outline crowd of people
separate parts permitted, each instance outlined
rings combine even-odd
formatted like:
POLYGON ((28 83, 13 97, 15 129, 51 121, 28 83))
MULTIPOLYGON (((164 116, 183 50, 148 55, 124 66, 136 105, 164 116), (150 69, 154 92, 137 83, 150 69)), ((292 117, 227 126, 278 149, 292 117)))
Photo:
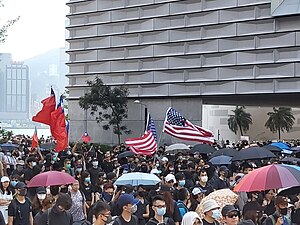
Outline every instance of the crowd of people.
MULTIPOLYGON (((254 160, 243 162, 235 162, 230 165, 213 165, 208 161, 209 156, 196 153, 180 152, 175 155, 166 155, 162 145, 153 157, 130 154, 121 158, 121 153, 129 150, 123 144, 113 147, 110 151, 102 152, 101 148, 87 144, 80 147, 76 143, 73 148, 68 148, 58 153, 51 149, 45 151, 30 148, 30 139, 22 136, 18 140, 19 147, 11 151, 1 150, 0 155, 0 225, 72 225, 91 224, 100 225, 104 224, 125 225, 222 225, 283 225, 300 224, 300 194, 291 196, 284 196, 278 195, 279 190, 273 189, 259 192, 239 193, 236 202, 222 207, 215 199, 210 199, 203 202, 204 197, 217 190, 224 189, 232 189, 243 177, 254 169, 272 163, 278 163, 278 159, 266 160, 254 160), (67 173, 75 178, 76 182, 69 185, 29 188, 27 186, 31 179, 40 173, 53 170, 60 171, 67 173), (123 173, 140 172, 156 174, 162 181, 154 186, 140 185, 136 186, 126 185, 116 187, 115 182, 123 173), (201 203, 202 211, 198 211, 201 203)), ((231 145, 227 142, 222 146, 216 146, 216 148, 226 147, 237 148, 245 147, 246 143, 238 145, 231 145)), ((49 139, 41 138, 39 142, 52 141, 49 139)))

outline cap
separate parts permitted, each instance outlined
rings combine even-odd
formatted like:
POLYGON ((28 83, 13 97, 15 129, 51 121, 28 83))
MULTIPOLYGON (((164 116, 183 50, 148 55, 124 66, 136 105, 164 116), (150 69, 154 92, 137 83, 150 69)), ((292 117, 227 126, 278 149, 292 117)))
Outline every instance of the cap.
POLYGON ((46 194, 46 188, 43 187, 39 187, 36 189, 36 193, 39 194, 46 194))
POLYGON ((204 213, 209 211, 213 209, 220 208, 220 207, 217 202, 213 199, 210 199, 206 201, 203 203, 203 211, 204 213))
POLYGON ((198 194, 207 192, 207 190, 205 190, 200 187, 196 187, 192 190, 192 194, 194 195, 198 195, 198 194))
POLYGON ((138 203, 140 201, 136 199, 135 199, 133 195, 131 194, 123 194, 118 198, 117 203, 120 207, 122 207, 128 204, 130 204, 134 205, 138 203))
POLYGON ((160 191, 171 191, 171 188, 167 185, 161 185, 158 189, 157 191, 159 192, 160 191))
POLYGON ((9 177, 5 176, 4 175, 1 179, 1 182, 9 182, 10 181, 9 177))
POLYGON ((160 174, 162 171, 155 168, 156 169, 153 169, 149 172, 152 174, 160 174))
POLYGON ((17 160, 16 163, 16 165, 25 165, 24 160, 17 160))
POLYGON ((165 177, 165 181, 168 182, 172 180, 175 182, 173 183, 176 183, 176 179, 174 175, 173 174, 169 174, 165 177))
POLYGON ((244 216, 246 212, 249 211, 262 211, 264 210, 262 206, 256 201, 251 201, 249 202, 248 202, 244 205, 242 213, 243 213, 244 216))
POLYGON ((221 212, 223 217, 225 216, 229 213, 233 211, 238 211, 238 209, 237 209, 232 205, 226 205, 223 207, 221 212))
POLYGON ((288 198, 283 196, 276 196, 274 200, 274 204, 277 205, 281 204, 282 205, 288 205, 288 198))
POLYGON ((166 157, 162 157, 161 161, 166 162, 168 162, 168 158, 166 157))
POLYGON ((219 171, 227 171, 229 169, 225 166, 221 166, 219 169, 219 171))
POLYGON ((26 184, 23 182, 19 182, 15 185, 15 189, 20 189, 27 188, 26 184))

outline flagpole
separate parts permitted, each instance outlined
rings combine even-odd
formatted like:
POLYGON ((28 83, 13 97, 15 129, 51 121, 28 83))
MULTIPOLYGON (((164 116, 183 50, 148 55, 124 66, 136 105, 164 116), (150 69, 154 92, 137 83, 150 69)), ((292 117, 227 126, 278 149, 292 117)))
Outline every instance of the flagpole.
POLYGON ((163 124, 163 128, 162 128, 158 141, 158 146, 160 146, 161 137, 164 130, 166 119, 167 121, 167 114, 171 107, 169 107, 166 112, 165 115, 165 119, 163 124))

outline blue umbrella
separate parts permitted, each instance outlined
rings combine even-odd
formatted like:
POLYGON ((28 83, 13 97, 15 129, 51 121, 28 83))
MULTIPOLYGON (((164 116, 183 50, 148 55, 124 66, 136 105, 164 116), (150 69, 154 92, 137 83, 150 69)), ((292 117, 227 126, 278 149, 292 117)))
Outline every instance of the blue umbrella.
POLYGON ((20 146, 15 144, 9 143, 3 143, 5 144, 0 144, 0 147, 4 150, 12 151, 13 150, 19 147, 20 146))
POLYGON ((155 185, 162 181, 155 175, 154 174, 137 172, 134 172, 130 173, 124 174, 117 179, 114 184, 120 186, 127 185, 129 184, 133 186, 144 185, 155 185))
POLYGON ((285 150, 290 150, 290 147, 286 144, 282 142, 274 142, 276 143, 271 143, 270 145, 279 147, 280 149, 285 150))
POLYGON ((230 165, 231 163, 231 161, 232 157, 224 155, 219 155, 221 156, 217 156, 210 159, 209 162, 210 162, 214 165, 230 165))

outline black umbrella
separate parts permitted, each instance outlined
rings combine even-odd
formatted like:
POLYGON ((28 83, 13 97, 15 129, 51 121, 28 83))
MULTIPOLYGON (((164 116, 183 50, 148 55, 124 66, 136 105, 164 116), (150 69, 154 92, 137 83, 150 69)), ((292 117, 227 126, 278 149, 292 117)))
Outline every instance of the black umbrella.
POLYGON ((121 158, 130 157, 134 155, 134 153, 130 151, 126 151, 121 153, 118 155, 119 160, 121 158))
POLYGON ((15 144, 9 143, 3 143, 5 144, 0 144, 1 149, 5 151, 11 151, 19 147, 20 146, 15 144))
POLYGON ((265 146, 261 146, 264 148, 272 152, 278 153, 277 152, 279 153, 283 150, 277 146, 271 145, 263 145, 265 146))
POLYGON ((197 153, 204 154, 210 154, 215 152, 217 150, 214 147, 207 144, 198 144, 194 146, 193 146, 191 150, 192 153, 199 152, 197 153))
POLYGON ((214 152, 211 156, 211 158, 222 155, 226 156, 230 156, 231 157, 235 156, 238 152, 236 149, 230 148, 222 148, 224 149, 220 149, 214 152))
POLYGON ((232 161, 237 161, 255 159, 274 158, 277 157, 272 152, 264 148, 260 147, 248 147, 250 148, 241 149, 232 159, 232 161))
POLYGON ((300 186, 297 186, 289 188, 283 190, 278 193, 279 196, 286 196, 295 195, 299 193, 300 193, 300 186))
POLYGON ((232 157, 224 155, 219 155, 221 156, 217 156, 210 159, 209 162, 210 162, 214 165, 230 165, 231 163, 231 161, 232 157))
POLYGON ((50 149, 55 149, 56 145, 56 144, 51 142, 47 142, 45 143, 41 143, 40 146, 41 149, 49 150, 50 149))
POLYGON ((289 156, 291 157, 287 157, 280 160, 282 162, 294 163, 295 164, 300 161, 300 159, 298 158, 293 157, 289 156))

